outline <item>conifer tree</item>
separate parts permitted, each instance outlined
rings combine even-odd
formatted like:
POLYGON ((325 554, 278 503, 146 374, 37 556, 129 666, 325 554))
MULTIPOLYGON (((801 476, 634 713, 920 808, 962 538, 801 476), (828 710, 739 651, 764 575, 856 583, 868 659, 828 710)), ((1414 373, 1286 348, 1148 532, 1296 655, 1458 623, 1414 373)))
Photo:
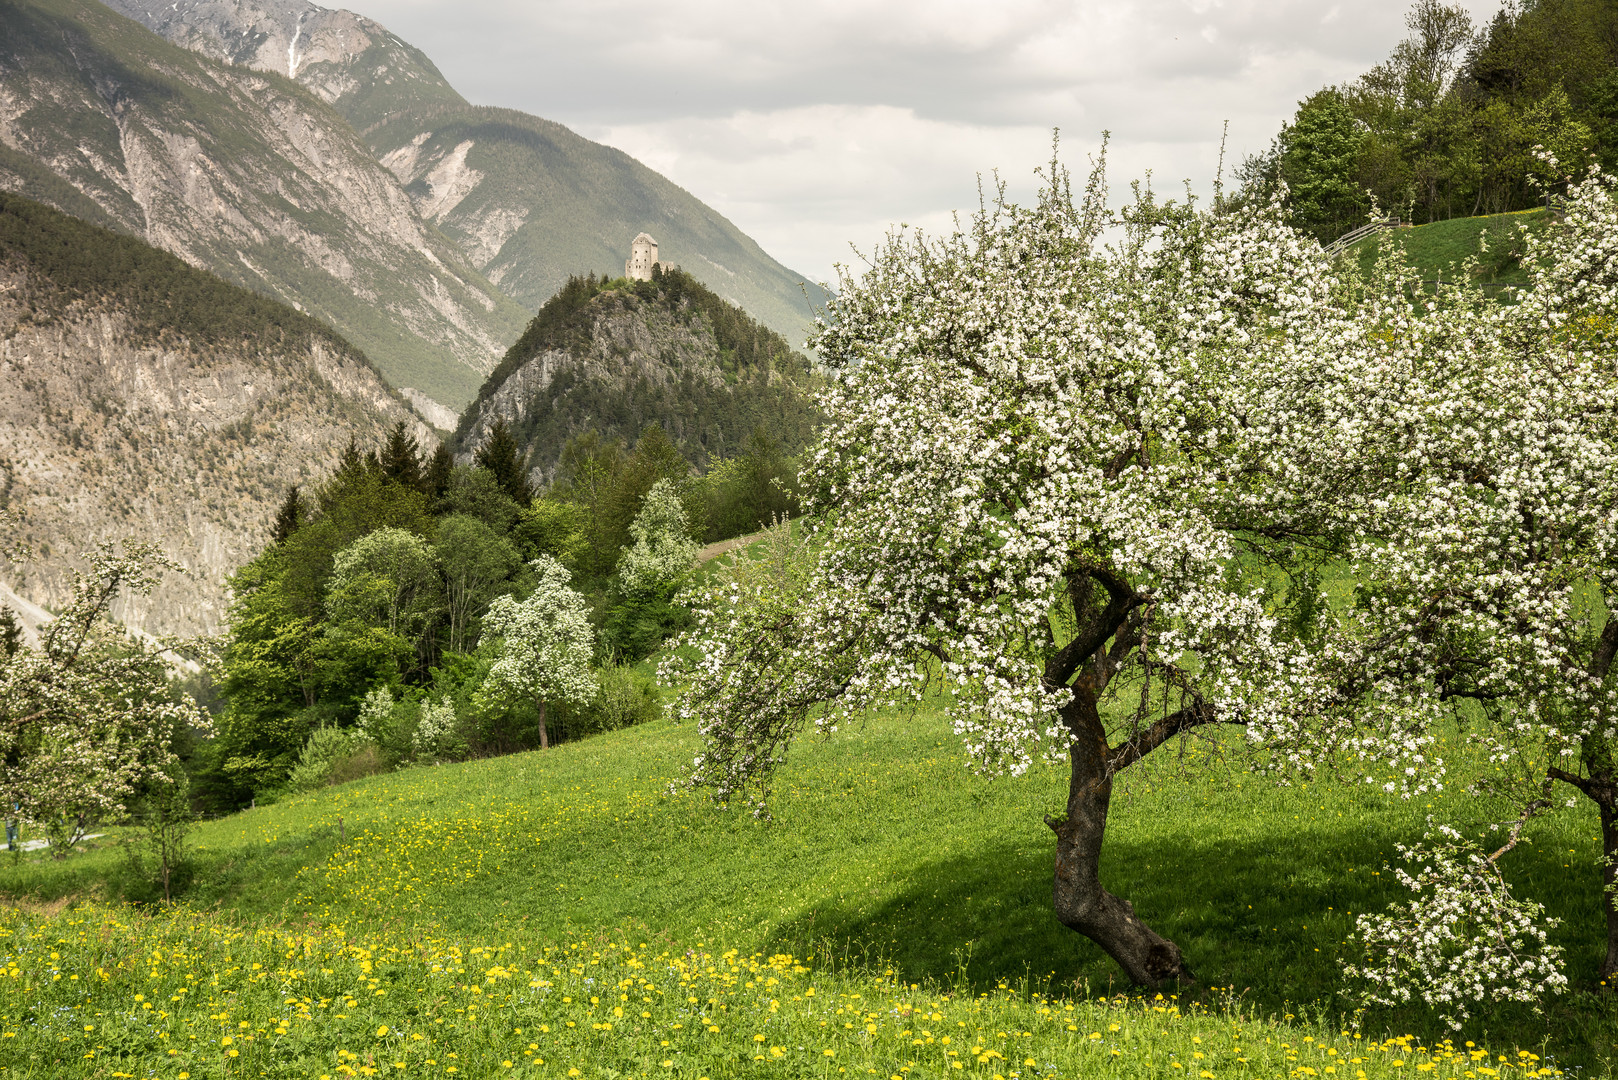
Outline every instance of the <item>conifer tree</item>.
POLYGON ((442 499, 449 490, 454 464, 453 456, 446 442, 441 441, 432 456, 427 466, 423 486, 424 492, 430 499, 442 499))
POLYGON ((8 606, 0 606, 0 659, 7 659, 15 655, 22 646, 23 638, 22 627, 14 611, 8 606))
POLYGON ((272 543, 279 545, 291 537, 304 522, 305 510, 301 499, 300 488, 296 485, 291 485, 283 502, 278 510, 272 526, 272 543))
POLYGON ((505 493, 520 505, 525 506, 532 501, 533 491, 527 477, 526 461, 504 418, 497 418, 490 429, 488 439, 476 452, 474 460, 477 466, 488 470, 496 477, 505 493))
POLYGON ((388 479, 407 487, 421 489, 423 482, 423 470, 418 445, 415 439, 407 433, 405 424, 402 420, 397 422, 389 434, 380 455, 381 468, 388 479))

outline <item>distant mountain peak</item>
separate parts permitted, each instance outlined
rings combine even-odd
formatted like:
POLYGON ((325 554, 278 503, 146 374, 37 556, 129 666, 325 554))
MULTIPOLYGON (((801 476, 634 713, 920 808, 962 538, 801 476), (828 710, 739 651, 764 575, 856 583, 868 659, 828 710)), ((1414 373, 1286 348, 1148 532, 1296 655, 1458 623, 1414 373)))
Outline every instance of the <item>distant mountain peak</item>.
POLYGON ((819 288, 773 259, 723 215, 623 152, 588 140, 560 124, 511 109, 469 105, 426 55, 374 21, 348 11, 323 8, 303 0, 195 0, 164 5, 155 0, 102 0, 168 39, 212 58, 292 77, 338 110, 367 141, 373 153, 407 191, 418 213, 461 247, 472 265, 531 312, 555 294, 572 274, 615 269, 624 258, 624 242, 638 232, 657 235, 689 273, 800 347, 813 321, 812 303, 825 299, 819 288))

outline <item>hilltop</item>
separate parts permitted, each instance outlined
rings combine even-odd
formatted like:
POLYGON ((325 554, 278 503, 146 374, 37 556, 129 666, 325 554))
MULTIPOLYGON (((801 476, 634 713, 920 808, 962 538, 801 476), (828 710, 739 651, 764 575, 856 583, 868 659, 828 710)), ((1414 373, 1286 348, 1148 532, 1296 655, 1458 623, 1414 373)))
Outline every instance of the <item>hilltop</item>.
POLYGON ((65 599, 65 562, 99 541, 130 538, 156 541, 190 573, 171 577, 151 598, 129 597, 119 614, 128 625, 158 633, 211 633, 220 627, 227 599, 224 578, 264 545, 274 508, 288 485, 323 477, 351 436, 376 440, 401 419, 421 439, 431 431, 358 350, 316 319, 188 266, 174 256, 18 196, 0 193, 0 502, 23 514, 23 536, 44 558, 22 566, 0 563, 8 584, 33 602, 53 606, 65 599))
POLYGON ((549 480, 569 439, 589 432, 628 444, 651 422, 661 425, 676 449, 699 469, 718 458, 738 453, 757 427, 791 455, 808 443, 816 419, 811 396, 818 379, 810 362, 779 336, 681 270, 672 270, 648 282, 576 276, 542 308, 489 377, 462 418, 455 435, 463 452, 481 446, 496 418, 507 419, 535 474, 549 480))

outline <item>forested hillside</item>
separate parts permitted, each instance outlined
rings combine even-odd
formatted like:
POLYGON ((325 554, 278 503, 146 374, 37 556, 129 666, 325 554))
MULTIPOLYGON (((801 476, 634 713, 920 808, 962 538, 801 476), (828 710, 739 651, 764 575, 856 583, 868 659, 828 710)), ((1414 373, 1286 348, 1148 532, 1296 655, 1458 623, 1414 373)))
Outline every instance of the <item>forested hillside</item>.
POLYGON ((1353 81, 1324 88, 1302 101, 1267 152, 1247 159, 1241 179, 1251 192, 1285 180, 1294 223, 1326 242, 1365 222, 1373 207, 1419 224, 1456 217, 1496 214, 1544 204, 1546 194, 1563 191, 1568 170, 1581 170, 1592 157, 1610 170, 1618 163, 1618 6, 1604 0, 1529 0, 1505 5, 1484 25, 1475 25, 1465 9, 1433 0, 1419 0, 1407 16, 1409 35, 1384 62, 1353 81))
POLYGON ((66 597, 66 563, 97 542, 136 536, 157 542, 190 573, 169 578, 154 597, 133 597, 120 613, 126 622, 154 632, 193 633, 218 629, 225 604, 224 578, 262 543, 284 484, 324 473, 349 437, 375 437, 400 421, 425 436, 428 428, 358 351, 318 320, 201 272, 169 254, 17 196, 0 193, 0 501, 23 515, 24 534, 47 558, 33 564, 0 564, 8 583, 33 602, 53 607, 66 597))
POLYGON ((575 276, 539 312, 493 372, 462 419, 456 435, 464 452, 481 445, 495 419, 505 418, 537 479, 553 480, 570 441, 589 435, 609 443, 632 443, 649 424, 661 427, 674 448, 698 468, 742 451, 756 431, 790 455, 810 439, 815 415, 810 397, 817 380, 810 363, 776 334, 687 274, 676 269, 647 282, 575 276))

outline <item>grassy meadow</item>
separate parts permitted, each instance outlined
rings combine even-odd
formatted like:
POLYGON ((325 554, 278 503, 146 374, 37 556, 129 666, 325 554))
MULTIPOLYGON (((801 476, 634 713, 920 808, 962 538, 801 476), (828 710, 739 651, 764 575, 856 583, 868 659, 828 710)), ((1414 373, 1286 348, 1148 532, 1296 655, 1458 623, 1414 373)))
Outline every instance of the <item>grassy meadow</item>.
POLYGON ((1389 241, 1429 287, 1439 281, 1454 281, 1463 262, 1474 258, 1478 261, 1472 279, 1493 297, 1510 299, 1514 287, 1528 284, 1527 271, 1520 262, 1525 250, 1521 236, 1524 228, 1533 233, 1541 232, 1554 217, 1548 209, 1536 209, 1475 217, 1455 218, 1370 236, 1351 247, 1362 272, 1369 275, 1379 257, 1382 243, 1389 241))
POLYGON ((1536 1015, 1524 1007, 1488 1010, 1459 1034, 1422 1012, 1358 1014, 1342 974, 1354 915, 1398 898, 1389 868, 1394 842, 1420 837, 1428 813, 1450 821, 1489 809, 1451 795, 1405 802, 1337 781, 1285 787, 1249 774, 1204 742, 1169 748, 1122 778, 1114 803, 1104 880, 1185 950, 1201 984, 1167 997, 1127 992, 1100 950, 1057 924, 1050 909, 1052 837, 1040 818, 1065 802, 1066 771, 1042 766, 1015 780, 971 777, 943 719, 926 710, 802 744, 779 781, 771 823, 669 789, 698 746, 694 731, 663 721, 529 754, 376 776, 200 825, 192 838, 198 869, 182 904, 167 910, 137 906, 115 834, 60 862, 35 853, 0 861, 0 890, 13 901, 0 917, 0 1075, 140 1077, 406 1075, 705 1076, 1224 1076, 1308 1077, 1606 1075, 1618 1035, 1609 995, 1592 994, 1600 926, 1596 822, 1581 810, 1540 822, 1507 863, 1515 884, 1560 915, 1574 989, 1536 1015))

